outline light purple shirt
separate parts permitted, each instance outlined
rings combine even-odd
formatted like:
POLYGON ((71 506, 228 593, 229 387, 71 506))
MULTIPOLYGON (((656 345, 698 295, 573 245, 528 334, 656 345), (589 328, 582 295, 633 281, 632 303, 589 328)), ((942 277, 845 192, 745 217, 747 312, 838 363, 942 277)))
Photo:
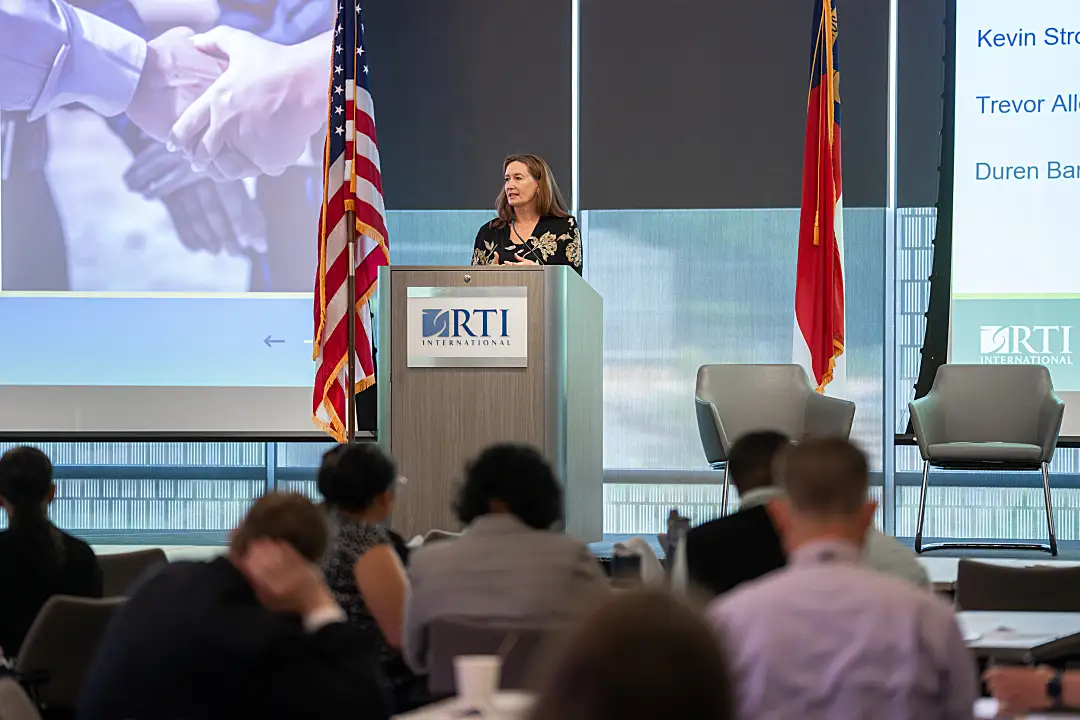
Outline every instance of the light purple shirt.
POLYGON ((0 111, 29 111, 29 120, 33 121, 55 108, 80 102, 104 116, 114 116, 124 111, 131 102, 146 60, 147 44, 140 37, 88 11, 73 7, 64 0, 0 0, 0 98, 0 111))
POLYGON ((740 720, 857 720, 972 720, 976 690, 976 666, 965 645, 952 609, 938 598, 903 581, 859 565, 860 549, 841 541, 824 540, 808 544, 790 554, 788 566, 722 596, 709 605, 708 616, 720 633, 739 696, 740 720))

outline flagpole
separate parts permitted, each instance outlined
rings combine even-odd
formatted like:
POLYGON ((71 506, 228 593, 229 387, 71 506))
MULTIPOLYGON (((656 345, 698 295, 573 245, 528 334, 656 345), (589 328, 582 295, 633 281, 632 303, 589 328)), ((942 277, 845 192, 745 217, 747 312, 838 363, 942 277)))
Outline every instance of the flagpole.
POLYGON ((348 269, 347 274, 347 297, 349 301, 347 317, 347 367, 346 390, 347 407, 346 436, 347 441, 350 445, 355 442, 357 420, 355 390, 356 382, 356 287, 355 265, 356 249, 356 223, 355 210, 349 209, 345 215, 348 269))

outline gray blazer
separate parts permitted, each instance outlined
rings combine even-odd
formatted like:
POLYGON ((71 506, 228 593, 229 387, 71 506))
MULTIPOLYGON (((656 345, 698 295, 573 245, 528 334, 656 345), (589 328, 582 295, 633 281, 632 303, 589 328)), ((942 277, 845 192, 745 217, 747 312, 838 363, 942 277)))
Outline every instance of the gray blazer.
POLYGON ((427 627, 435 619, 456 618, 496 625, 516 625, 539 626, 563 624, 570 621, 607 589, 606 577, 598 562, 584 544, 561 532, 534 530, 510 514, 489 514, 476 519, 460 538, 424 547, 412 555, 409 565, 410 593, 406 604, 404 655, 410 666, 418 672, 424 672, 428 662, 427 627))

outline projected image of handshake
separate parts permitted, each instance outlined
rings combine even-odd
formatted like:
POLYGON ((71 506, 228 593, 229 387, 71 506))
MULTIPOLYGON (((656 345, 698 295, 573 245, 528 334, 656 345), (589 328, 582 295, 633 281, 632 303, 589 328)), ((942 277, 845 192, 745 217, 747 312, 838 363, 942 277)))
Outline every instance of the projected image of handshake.
POLYGON ((148 44, 148 66, 154 54, 184 53, 192 57, 191 65, 154 63, 154 71, 144 71, 127 115, 147 133, 188 158, 193 168, 219 180, 250 177, 262 174, 278 175, 298 160, 326 119, 326 86, 330 68, 329 33, 296 45, 280 45, 242 30, 220 26, 198 36, 183 27, 171 30, 148 44), (180 51, 174 46, 187 42, 191 46, 180 51), (207 66, 218 71, 207 74, 207 66), (159 66, 165 71, 157 78, 159 66))
MULTIPOLYGON (((298 44, 281 44, 224 24, 198 35, 186 27, 175 27, 148 41, 125 27, 132 23, 124 18, 124 3, 114 3, 113 13, 96 14, 106 3, 89 0, 0 0, 0 111, 26 112, 31 123, 58 107, 82 105, 110 118, 124 113, 141 131, 189 159, 192 166, 218 180, 280 174, 302 156, 326 118, 326 91, 331 59, 330 30, 298 44)), ((322 4, 305 1, 286 4, 318 11, 322 4)))

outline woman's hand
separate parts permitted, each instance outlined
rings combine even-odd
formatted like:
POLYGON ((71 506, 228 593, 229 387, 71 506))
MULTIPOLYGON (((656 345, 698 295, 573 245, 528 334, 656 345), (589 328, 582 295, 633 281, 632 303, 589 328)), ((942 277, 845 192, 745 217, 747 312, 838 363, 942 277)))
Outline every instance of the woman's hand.
POLYGON ((513 261, 508 261, 504 264, 521 265, 536 265, 539 264, 530 259, 522 257, 520 253, 515 253, 513 261))

